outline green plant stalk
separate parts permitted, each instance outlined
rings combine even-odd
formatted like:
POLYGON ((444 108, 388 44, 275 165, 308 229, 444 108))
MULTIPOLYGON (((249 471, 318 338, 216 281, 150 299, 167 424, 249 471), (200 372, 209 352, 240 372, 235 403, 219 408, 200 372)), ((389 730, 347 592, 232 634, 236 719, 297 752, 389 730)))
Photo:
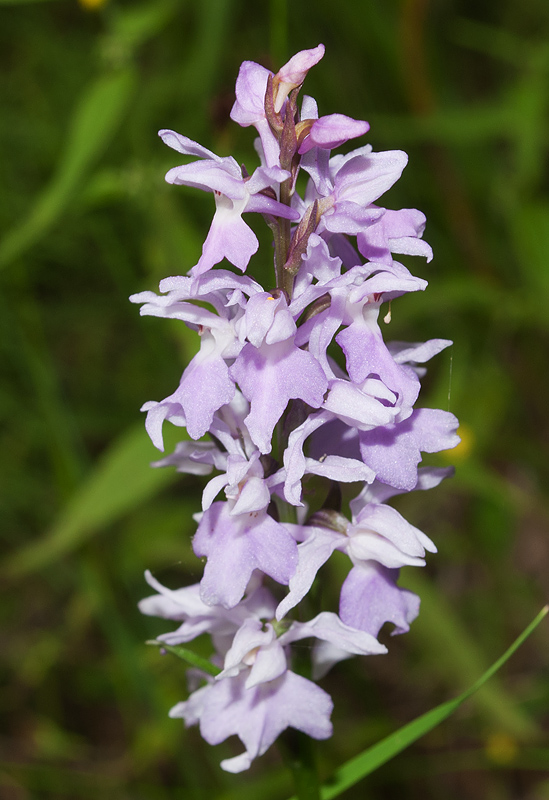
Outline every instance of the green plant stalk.
POLYGON ((285 764, 291 772, 295 787, 297 800, 321 800, 320 787, 315 755, 315 741, 302 732, 292 729, 288 729, 279 737, 278 744, 285 764))

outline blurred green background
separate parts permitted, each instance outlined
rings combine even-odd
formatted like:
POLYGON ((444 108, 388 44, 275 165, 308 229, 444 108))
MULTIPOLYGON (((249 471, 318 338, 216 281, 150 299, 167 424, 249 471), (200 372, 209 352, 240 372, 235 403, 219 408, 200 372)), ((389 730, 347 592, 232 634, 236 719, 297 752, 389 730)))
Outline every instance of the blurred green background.
MULTIPOLYGON (((427 494, 399 498, 398 508, 440 547, 425 569, 405 574, 402 582, 422 594, 422 612, 408 635, 390 640, 390 655, 339 664, 322 684, 335 696, 335 737, 318 748, 323 777, 343 761, 473 681, 505 648, 547 600, 549 584, 549 416, 548 412, 549 278, 549 4, 544 0, 345 0, 339 2, 196 0, 6 2, 0 1, 0 200, 1 382, 2 538, 0 800, 51 798, 122 800, 285 799, 292 789, 275 747, 242 776, 224 775, 217 763, 237 751, 231 741, 213 749, 166 712, 187 694, 183 663, 143 644, 168 626, 139 614, 135 603, 149 592, 142 575, 146 567, 172 587, 196 581, 202 568, 189 547, 202 487, 195 479, 148 467, 156 455, 144 432, 140 404, 171 394, 197 343, 181 323, 140 317, 126 298, 196 264, 214 207, 211 196, 163 183, 163 174, 179 160, 155 135, 160 127, 174 128, 222 155, 232 154, 254 169, 253 134, 228 121, 239 64, 247 58, 276 69, 295 51, 325 43, 326 55, 305 82, 323 114, 339 112, 370 120, 373 149, 405 148, 411 160, 401 180, 382 201, 390 207, 418 207, 428 215, 426 238, 436 250, 433 263, 409 260, 411 270, 431 282, 426 293, 396 301, 387 337, 412 341, 445 336, 456 343, 430 365, 421 403, 452 410, 461 420, 462 446, 432 463, 456 463, 456 478, 427 494)), ((344 797, 506 800, 549 799, 549 634, 545 622, 492 683, 447 722, 344 797)), ((337 596, 341 565, 333 563, 333 603, 337 596)))

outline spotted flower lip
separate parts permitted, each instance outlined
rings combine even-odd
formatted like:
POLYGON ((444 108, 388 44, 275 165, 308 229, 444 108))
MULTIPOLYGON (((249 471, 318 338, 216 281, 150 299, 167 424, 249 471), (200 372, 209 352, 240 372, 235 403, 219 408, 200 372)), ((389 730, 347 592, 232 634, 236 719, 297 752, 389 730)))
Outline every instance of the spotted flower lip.
POLYGON ((187 438, 153 465, 206 478, 191 549, 205 563, 201 578, 192 585, 171 591, 148 572, 145 580, 156 592, 139 603, 142 613, 171 621, 173 629, 156 637, 163 646, 189 644, 201 635, 212 637, 211 665, 189 671, 190 695, 171 709, 170 715, 198 728, 210 745, 238 736, 244 751, 221 762, 222 768, 235 774, 249 768, 289 726, 320 740, 332 735, 332 699, 316 682, 340 661, 355 656, 384 655, 388 650, 377 638, 386 624, 393 635, 405 633, 419 612, 420 599, 398 583, 401 567, 422 567, 437 547, 427 535, 406 520, 390 503, 397 494, 431 490, 452 473, 451 468, 421 467, 422 454, 450 449, 458 443, 457 419, 447 410, 417 406, 426 363, 452 343, 442 337, 425 342, 385 341, 393 300, 428 287, 394 257, 400 254, 432 259, 431 247, 423 238, 426 220, 419 210, 383 208, 381 198, 400 178, 409 157, 401 150, 375 152, 369 143, 335 155, 331 151, 368 132, 370 123, 336 113, 320 116, 315 98, 297 95, 309 71, 324 57, 324 45, 296 53, 276 74, 251 60, 240 66, 231 118, 243 127, 255 126, 260 164, 250 175, 232 156, 221 156, 173 130, 160 130, 162 141, 188 162, 167 171, 166 182, 214 193, 215 212, 198 261, 185 275, 163 278, 157 294, 147 289, 132 296, 143 314, 173 320, 198 334, 199 345, 170 396, 143 404, 149 438, 162 451, 164 422, 186 429, 187 438), (304 612, 316 603, 312 588, 337 550, 349 567, 338 588, 339 608, 304 612), (273 233, 273 248, 262 262, 274 261, 274 278, 260 281, 245 273, 259 248, 259 238, 242 216, 250 211, 262 215, 273 233), (297 647, 311 656, 311 681, 293 670, 297 647), (354 496, 346 506, 340 498, 354 496))

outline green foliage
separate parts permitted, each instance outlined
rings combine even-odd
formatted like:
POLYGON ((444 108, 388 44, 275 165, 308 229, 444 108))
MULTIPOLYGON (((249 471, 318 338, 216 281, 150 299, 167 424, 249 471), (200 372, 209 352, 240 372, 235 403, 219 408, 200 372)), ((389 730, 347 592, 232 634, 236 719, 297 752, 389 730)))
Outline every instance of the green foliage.
POLYGON ((462 703, 466 701, 486 683, 503 665, 541 622, 549 611, 549 607, 546 606, 506 652, 468 689, 456 698, 446 702, 429 711, 401 728, 356 757, 338 769, 333 779, 321 789, 321 800, 331 800, 366 777, 444 721, 456 711, 462 703))
MULTIPOLYGON (((0 1, 0 148, 4 156, 0 168, 0 351, 5 374, 0 386, 3 562, 2 677, 9 688, 0 701, 2 740, 0 797, 37 798, 277 800, 293 792, 278 754, 269 751, 246 776, 227 776, 218 761, 235 753, 231 741, 212 749, 166 714, 186 693, 185 664, 144 645, 166 627, 139 614, 135 604, 148 590, 142 576, 147 567, 172 587, 197 581, 202 568, 190 547, 202 481, 148 465, 159 457, 143 432, 140 405, 171 393, 196 347, 196 335, 177 323, 142 318, 126 298, 171 274, 184 274, 196 261, 211 218, 212 198, 162 182, 163 172, 179 162, 155 136, 160 127, 171 127, 254 168, 253 134, 227 121, 239 62, 250 58, 275 67, 292 52, 324 42, 327 55, 306 82, 323 113, 341 112, 370 121, 374 149, 406 148, 410 165, 387 199, 389 207, 418 207, 426 213, 435 260, 410 266, 431 283, 426 293, 394 303, 388 338, 415 341, 443 335, 456 343, 430 365, 421 404, 449 408, 462 420, 463 443, 455 452, 431 458, 432 463, 456 463, 456 477, 434 491, 395 499, 400 510, 435 540, 440 550, 423 576, 403 574, 403 583, 423 596, 423 611, 407 636, 391 640, 388 656, 338 665, 324 682, 336 701, 334 739, 319 746, 319 770, 324 780, 362 751, 360 776, 396 752, 393 737, 369 748, 409 721, 407 744, 451 703, 420 716, 473 681, 546 601, 549 554, 548 378, 549 200, 546 181, 549 108, 549 7, 545 0, 430 3, 413 0, 306 4, 276 0, 257 5, 245 0, 112 0, 0 1)), ((347 798, 476 800, 547 796, 545 771, 549 750, 542 723, 549 710, 546 637, 534 633, 503 673, 476 693, 454 717, 353 789, 344 767, 347 798)), ((325 604, 335 608, 342 574, 335 560, 325 604)), ((200 640, 193 650, 198 665, 210 655, 200 640)), ((168 453, 182 432, 166 426, 168 453)))

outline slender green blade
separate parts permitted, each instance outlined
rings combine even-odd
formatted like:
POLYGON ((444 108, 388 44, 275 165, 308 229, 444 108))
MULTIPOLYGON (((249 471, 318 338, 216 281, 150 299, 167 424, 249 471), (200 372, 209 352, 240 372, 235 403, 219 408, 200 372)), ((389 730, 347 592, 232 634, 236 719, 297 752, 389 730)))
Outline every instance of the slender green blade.
POLYGON ((84 91, 74 112, 71 127, 67 134, 66 144, 56 170, 50 182, 37 199, 27 218, 5 236, 0 246, 0 267, 6 266, 38 241, 59 218, 66 209, 74 195, 83 184, 84 176, 106 147, 127 109, 135 84, 135 75, 131 68, 127 67, 114 72, 102 75, 84 91))
POLYGON ((150 462, 157 454, 142 425, 136 425, 116 440, 91 473, 78 489, 48 533, 38 541, 30 543, 14 553, 5 563, 2 569, 4 575, 14 578, 22 577, 52 563, 56 559, 80 546, 86 539, 134 508, 177 478, 177 473, 170 469, 151 469, 150 462))
POLYGON ((431 730, 454 713, 460 705, 489 680, 507 661, 541 622, 549 611, 549 606, 545 606, 536 617, 508 649, 471 687, 456 698, 437 706, 349 761, 336 772, 333 780, 321 788, 321 800, 330 800, 357 783, 431 730))
POLYGON ((188 664, 189 666, 197 668, 206 673, 214 677, 218 675, 222 670, 210 661, 200 656, 193 651, 183 647, 179 646, 168 645, 163 642, 155 640, 150 640, 147 644, 155 645, 160 647, 164 650, 173 654, 188 664))

